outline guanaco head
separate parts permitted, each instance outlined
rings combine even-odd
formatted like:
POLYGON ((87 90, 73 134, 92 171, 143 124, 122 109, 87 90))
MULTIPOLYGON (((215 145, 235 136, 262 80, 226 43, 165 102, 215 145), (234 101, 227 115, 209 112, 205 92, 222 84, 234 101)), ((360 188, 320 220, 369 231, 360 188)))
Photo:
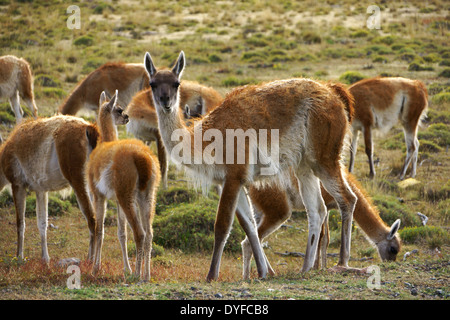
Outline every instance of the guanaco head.
POLYGON ((150 55, 147 51, 145 55, 144 64, 150 78, 150 82, 154 103, 157 110, 161 110, 166 113, 173 113, 178 107, 178 88, 179 90, 181 76, 185 65, 185 56, 182 50, 172 70, 161 70, 157 71, 150 55))
POLYGON ((115 125, 123 125, 128 123, 129 119, 128 115, 124 111, 122 107, 117 104, 118 90, 116 90, 113 97, 107 97, 107 94, 104 90, 101 94, 99 103, 100 107, 99 116, 103 114, 110 114, 112 118, 115 125))
POLYGON ((401 244, 400 239, 397 233, 400 226, 400 219, 397 219, 392 225, 389 232, 384 240, 380 241, 377 245, 378 251, 380 256, 383 261, 395 261, 398 253, 399 253, 401 248, 401 244))

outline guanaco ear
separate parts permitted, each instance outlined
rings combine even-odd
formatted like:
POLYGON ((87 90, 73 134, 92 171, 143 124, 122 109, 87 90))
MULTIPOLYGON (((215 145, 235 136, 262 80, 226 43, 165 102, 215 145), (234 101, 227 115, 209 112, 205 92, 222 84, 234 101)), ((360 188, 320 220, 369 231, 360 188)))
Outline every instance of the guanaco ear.
POLYGON ((105 102, 107 98, 106 99, 106 95, 105 91, 102 91, 101 95, 100 96, 99 102, 99 106, 102 106, 105 102))
POLYGON ((389 233, 387 237, 387 240, 392 240, 394 237, 400 226, 401 219, 397 219, 392 225, 389 233))
POLYGON ((146 52, 144 59, 144 65, 148 74, 149 74, 150 78, 152 78, 156 73, 156 69, 154 65, 151 57, 149 53, 150 52, 146 52))
POLYGON ((116 88, 114 96, 111 99, 108 103, 106 107, 106 108, 108 108, 106 109, 111 111, 116 105, 118 97, 118 91, 116 88))
POLYGON ((185 66, 185 55, 183 51, 181 51, 176 63, 172 70, 172 72, 176 75, 178 79, 180 79, 185 66))
POLYGON ((190 108, 188 104, 186 104, 185 107, 185 114, 187 119, 191 118, 190 117, 190 108))

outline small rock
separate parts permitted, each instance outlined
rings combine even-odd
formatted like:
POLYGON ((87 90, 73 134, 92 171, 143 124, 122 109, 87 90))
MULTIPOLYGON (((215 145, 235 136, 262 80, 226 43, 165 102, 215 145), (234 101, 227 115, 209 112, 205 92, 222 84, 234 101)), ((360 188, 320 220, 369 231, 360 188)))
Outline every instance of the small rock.
POLYGON ((65 267, 71 265, 79 265, 81 261, 77 258, 66 258, 58 261, 58 265, 62 267, 65 267))
POLYGON ((412 288, 410 291, 411 295, 415 296, 419 293, 418 292, 416 288, 412 288))
POLYGON ((219 298, 223 298, 223 295, 220 293, 216 293, 214 296, 214 297, 219 298))

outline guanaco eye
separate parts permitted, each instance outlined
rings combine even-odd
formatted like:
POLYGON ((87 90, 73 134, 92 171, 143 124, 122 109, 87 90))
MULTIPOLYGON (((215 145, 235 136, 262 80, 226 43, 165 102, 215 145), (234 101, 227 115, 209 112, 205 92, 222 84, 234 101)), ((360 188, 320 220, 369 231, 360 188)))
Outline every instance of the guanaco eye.
POLYGON ((152 82, 150 82, 150 85, 152 89, 156 89, 157 87, 156 83, 152 82))
POLYGON ((397 254, 398 252, 398 250, 396 248, 392 247, 390 247, 390 252, 393 254, 397 254))
POLYGON ((179 82, 175 82, 173 85, 174 88, 178 88, 180 85, 180 83, 179 82))

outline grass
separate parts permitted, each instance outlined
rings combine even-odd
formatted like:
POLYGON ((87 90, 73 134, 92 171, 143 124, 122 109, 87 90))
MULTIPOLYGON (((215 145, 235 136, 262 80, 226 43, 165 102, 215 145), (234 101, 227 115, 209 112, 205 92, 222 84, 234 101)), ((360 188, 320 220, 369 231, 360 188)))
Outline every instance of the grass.
MULTIPOLYGON (((25 299, 153 299, 158 300, 199 299, 319 299, 400 300, 419 299, 437 300, 449 298, 449 224, 450 174, 448 153, 450 116, 448 28, 445 20, 449 8, 441 1, 389 2, 380 6, 383 17, 380 30, 369 30, 365 27, 367 7, 374 3, 348 0, 336 5, 305 1, 180 2, 176 1, 152 2, 115 0, 111 2, 79 3, 81 14, 81 29, 66 28, 67 4, 57 1, 0 1, 1 55, 12 54, 26 58, 30 62, 35 78, 35 93, 40 115, 50 116, 75 85, 91 71, 107 61, 141 62, 145 51, 150 51, 158 65, 171 65, 181 49, 185 51, 188 63, 183 78, 204 82, 225 95, 233 87, 295 76, 352 83, 361 79, 381 75, 400 76, 422 80, 429 90, 430 104, 425 127, 419 130, 420 148, 416 184, 402 187, 398 178, 405 156, 404 134, 399 124, 383 137, 375 137, 374 142, 377 176, 369 180, 367 159, 361 138, 355 163, 355 175, 378 207, 384 220, 389 224, 399 217, 402 221, 400 232, 404 245, 397 262, 381 262, 376 251, 355 224, 352 230, 351 267, 379 266, 382 278, 380 289, 370 290, 367 286, 368 275, 348 273, 334 274, 325 270, 300 273, 303 258, 279 254, 287 252, 305 252, 308 225, 305 212, 297 212, 275 233, 265 240, 265 252, 278 274, 264 281, 257 280, 254 263, 251 281, 241 281, 242 259, 239 246, 244 236, 236 221, 222 260, 219 282, 205 283, 212 250, 214 218, 218 197, 213 190, 207 199, 193 189, 182 174, 171 166, 169 189, 159 191, 154 225, 155 239, 151 283, 140 285, 135 277, 123 275, 120 248, 117 241, 114 202, 109 203, 103 252, 103 271, 97 279, 90 274, 90 265, 86 261, 88 242, 87 226, 73 196, 63 200, 58 194, 51 194, 48 238, 51 263, 48 267, 40 261, 40 241, 34 211, 33 193, 27 197, 28 212, 26 217, 25 262, 14 259, 16 248, 16 229, 13 203, 7 192, 0 193, 0 298, 8 300, 25 299), (81 258, 81 290, 68 290, 66 284, 68 276, 65 268, 58 266, 58 261, 69 256, 81 258), (422 226, 416 212, 429 216, 427 227, 422 226)), ((328 266, 335 265, 340 244, 340 218, 338 210, 330 213, 331 242, 328 266)), ((0 104, 0 134, 7 138, 16 121, 6 100, 0 104)), ((129 256, 134 263, 134 242, 129 231, 129 256)), ((126 136, 125 130, 120 128, 120 137, 126 136)), ((349 154, 343 154, 345 166, 349 154)))

